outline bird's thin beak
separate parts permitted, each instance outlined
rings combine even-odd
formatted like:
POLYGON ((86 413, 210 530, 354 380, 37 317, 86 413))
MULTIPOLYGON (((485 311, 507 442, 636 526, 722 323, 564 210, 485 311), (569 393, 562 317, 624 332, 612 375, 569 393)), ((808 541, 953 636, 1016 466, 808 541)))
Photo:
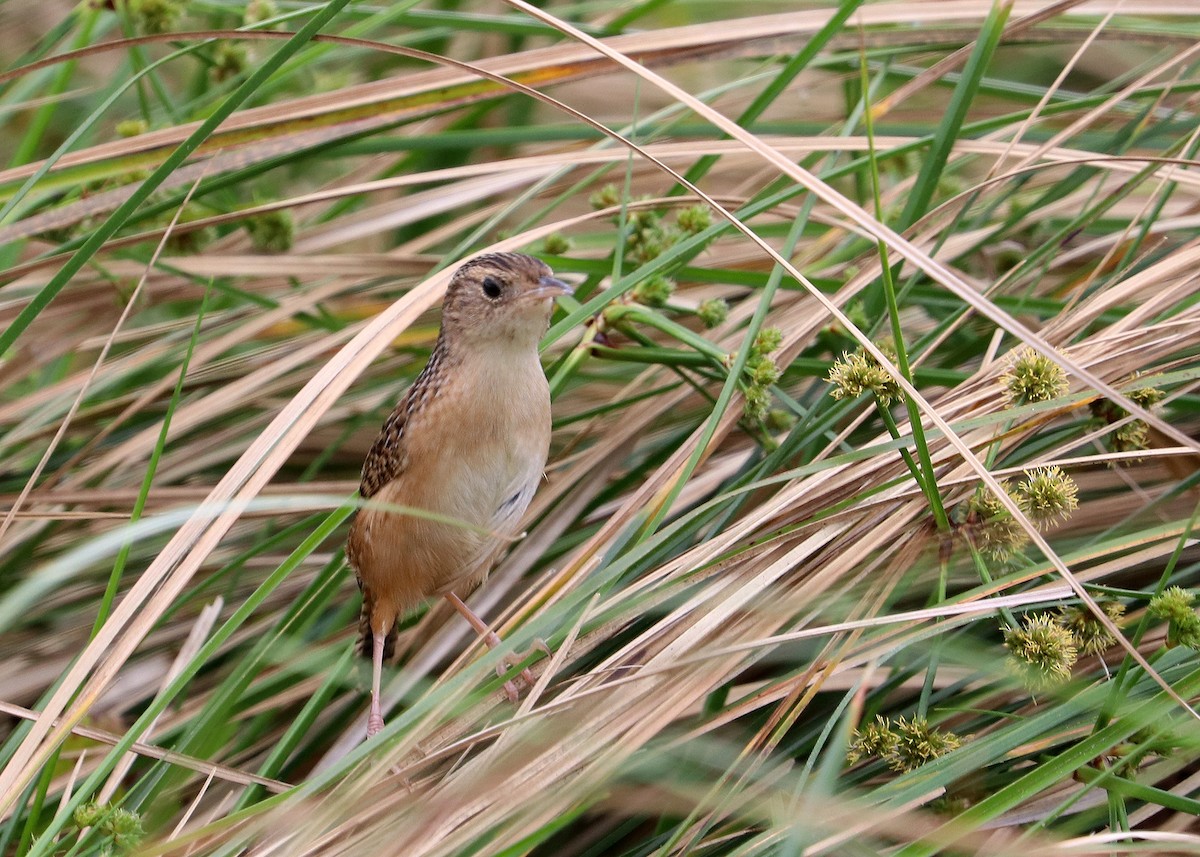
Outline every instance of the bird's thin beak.
POLYGON ((535 298, 556 297, 562 295, 573 295, 573 288, 566 283, 556 278, 549 276, 545 276, 540 279, 538 287, 526 293, 524 297, 535 298))

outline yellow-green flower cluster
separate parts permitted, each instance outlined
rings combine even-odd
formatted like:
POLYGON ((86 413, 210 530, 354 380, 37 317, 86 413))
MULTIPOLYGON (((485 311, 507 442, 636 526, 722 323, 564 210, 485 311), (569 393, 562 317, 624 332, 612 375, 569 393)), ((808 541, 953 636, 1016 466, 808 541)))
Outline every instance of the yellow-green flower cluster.
POLYGON ((183 11, 183 4, 177 0, 128 0, 127 7, 137 30, 145 34, 158 34, 173 31, 183 11))
POLYGON ((1035 692, 1062 684, 1071 678, 1071 669, 1078 658, 1078 646, 1072 633, 1058 621, 1054 615, 1047 613, 1031 616, 1026 616, 1020 628, 1008 629, 1004 631, 1005 645, 1009 649, 1008 668, 1019 676, 1026 687, 1035 692))
POLYGON ((287 209, 262 213, 249 219, 244 223, 254 248, 260 252, 273 253, 284 252, 292 248, 295 235, 295 227, 293 217, 287 209))
POLYGON ((837 399, 856 399, 865 392, 871 392, 883 407, 902 397, 899 386, 893 377, 874 357, 860 349, 854 352, 843 352, 841 359, 833 363, 826 378, 829 383, 833 385, 832 395, 837 399))
POLYGON ((571 247, 570 239, 562 234, 557 232, 546 236, 543 242, 543 253, 550 255, 562 255, 569 251, 571 247))
MULTIPOLYGON (((1074 481, 1057 466, 1028 470, 1014 491, 1005 481, 1002 486, 1030 520, 1040 529, 1060 519, 1067 519, 1078 506, 1078 490, 1074 481)), ((984 486, 979 486, 967 503, 971 532, 979 549, 999 562, 1008 562, 1028 540, 1028 535, 991 491, 984 486)))
MULTIPOLYGON (((1108 448, 1115 452, 1127 452, 1147 449, 1149 433, 1147 424, 1143 420, 1134 419, 1117 426, 1106 437, 1108 448)), ((1092 402, 1089 407, 1094 418, 1103 425, 1111 425, 1119 422, 1128 416, 1128 411, 1106 399, 1099 399, 1092 402)), ((1127 395, 1131 401, 1148 410, 1160 401, 1165 395, 1163 391, 1153 387, 1146 387, 1131 391, 1127 395)))
POLYGON ((241 74, 246 69, 249 62, 249 55, 245 45, 233 41, 221 40, 215 45, 211 57, 210 77, 214 82, 219 83, 241 74))
POLYGON ((675 288, 675 283, 670 279, 661 275, 656 275, 648 279, 642 281, 635 285, 631 294, 634 300, 646 306, 660 308, 665 306, 673 293, 675 288))
POLYGON ((1062 368, 1053 360, 1029 347, 1024 347, 1010 358, 1009 365, 1000 377, 1005 399, 1010 407, 1024 404, 1051 400, 1065 394, 1070 386, 1062 368))
POLYGON ((715 328, 727 319, 729 310, 728 302, 719 298, 710 298, 701 302, 697 309, 697 315, 702 325, 708 329, 715 328))
POLYGON ((112 844, 121 853, 128 853, 135 849, 145 836, 139 815, 128 810, 113 808, 109 805, 92 802, 77 807, 73 815, 73 821, 80 828, 97 828, 112 844))
POLYGON ((910 771, 961 746, 962 740, 957 734, 932 727, 926 719, 915 717, 908 719, 899 716, 894 722, 887 718, 877 716, 874 721, 855 731, 852 736, 847 758, 851 765, 868 758, 880 758, 893 770, 901 772, 910 771))
POLYGON ((1195 599, 1194 593, 1179 587, 1172 587, 1151 599, 1148 606, 1148 612, 1155 617, 1168 620, 1168 628, 1167 643, 1168 647, 1181 646, 1193 649, 1200 649, 1200 619, 1197 615, 1193 606, 1195 599))
POLYGON ((779 378, 781 373, 774 360, 770 355, 782 345, 782 332, 776 328, 763 328, 756 336, 747 359, 745 370, 749 377, 749 382, 744 395, 744 417, 754 423, 763 423, 768 416, 771 397, 769 389, 779 378))
MULTIPOLYGON (((1117 641, 1112 634, 1085 605, 1060 608, 1056 621, 1070 632, 1074 639, 1080 655, 1100 655, 1117 641)), ((1119 626, 1125 613, 1125 607, 1122 603, 1112 600, 1105 600, 1098 603, 1106 616, 1119 626)))
POLYGON ((1018 484, 1018 502, 1023 512, 1039 527, 1059 519, 1066 520, 1078 506, 1076 483, 1057 466, 1050 466, 1027 471, 1026 478, 1018 484))

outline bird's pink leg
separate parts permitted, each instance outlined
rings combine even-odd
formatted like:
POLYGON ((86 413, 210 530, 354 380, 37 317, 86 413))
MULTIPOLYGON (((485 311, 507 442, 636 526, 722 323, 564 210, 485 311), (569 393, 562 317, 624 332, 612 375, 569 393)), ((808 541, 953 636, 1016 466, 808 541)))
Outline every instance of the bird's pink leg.
POLYGON ((380 700, 382 667, 386 634, 373 629, 373 667, 370 712, 367 727, 367 737, 371 738, 382 730, 384 726, 380 700))
MULTIPOLYGON (((444 596, 451 604, 471 625, 489 648, 496 648, 501 642, 500 637, 454 593, 448 593, 444 596)), ((515 702, 519 699, 519 694, 512 681, 506 681, 504 687, 505 692, 510 701, 515 702)), ((532 674, 528 669, 524 669, 521 676, 531 688, 535 680, 532 674)), ((497 674, 502 676, 505 671, 503 664, 497 666, 497 674)), ((545 643, 534 646, 547 652, 545 643)), ((523 659, 523 655, 518 657, 518 662, 523 659)))

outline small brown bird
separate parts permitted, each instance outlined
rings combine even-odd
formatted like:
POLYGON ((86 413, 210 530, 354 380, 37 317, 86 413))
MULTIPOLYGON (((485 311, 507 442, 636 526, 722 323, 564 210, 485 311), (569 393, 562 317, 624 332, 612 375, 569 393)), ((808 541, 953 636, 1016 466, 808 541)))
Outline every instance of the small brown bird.
MULTIPOLYGON (((445 596, 492 647, 500 640, 458 597, 483 581, 504 547, 519 533, 521 519, 537 489, 548 454, 551 427, 549 387, 538 357, 538 342, 547 330, 555 297, 573 292, 540 260, 518 253, 496 253, 471 259, 454 272, 443 303, 441 331, 428 363, 386 421, 363 464, 360 494, 365 499, 424 510, 469 526, 366 506, 357 512, 345 550, 363 595, 360 629, 362 655, 373 658, 371 705, 367 729, 368 738, 383 729, 380 689, 382 662, 393 655, 398 619, 428 597, 445 596)), ((508 682, 506 691, 515 698, 515 688, 508 682)))

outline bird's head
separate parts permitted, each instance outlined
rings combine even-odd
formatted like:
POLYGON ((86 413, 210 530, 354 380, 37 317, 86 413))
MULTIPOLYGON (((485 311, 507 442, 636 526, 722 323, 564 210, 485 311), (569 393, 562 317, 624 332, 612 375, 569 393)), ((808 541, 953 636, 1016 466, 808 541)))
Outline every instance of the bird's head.
POLYGON ((553 277, 553 272, 545 263, 533 257, 517 253, 496 253, 476 257, 464 263, 453 275, 444 300, 442 316, 442 337, 453 345, 480 346, 498 344, 520 348, 535 348, 548 327, 554 299, 558 296, 573 293, 568 285, 553 277))

